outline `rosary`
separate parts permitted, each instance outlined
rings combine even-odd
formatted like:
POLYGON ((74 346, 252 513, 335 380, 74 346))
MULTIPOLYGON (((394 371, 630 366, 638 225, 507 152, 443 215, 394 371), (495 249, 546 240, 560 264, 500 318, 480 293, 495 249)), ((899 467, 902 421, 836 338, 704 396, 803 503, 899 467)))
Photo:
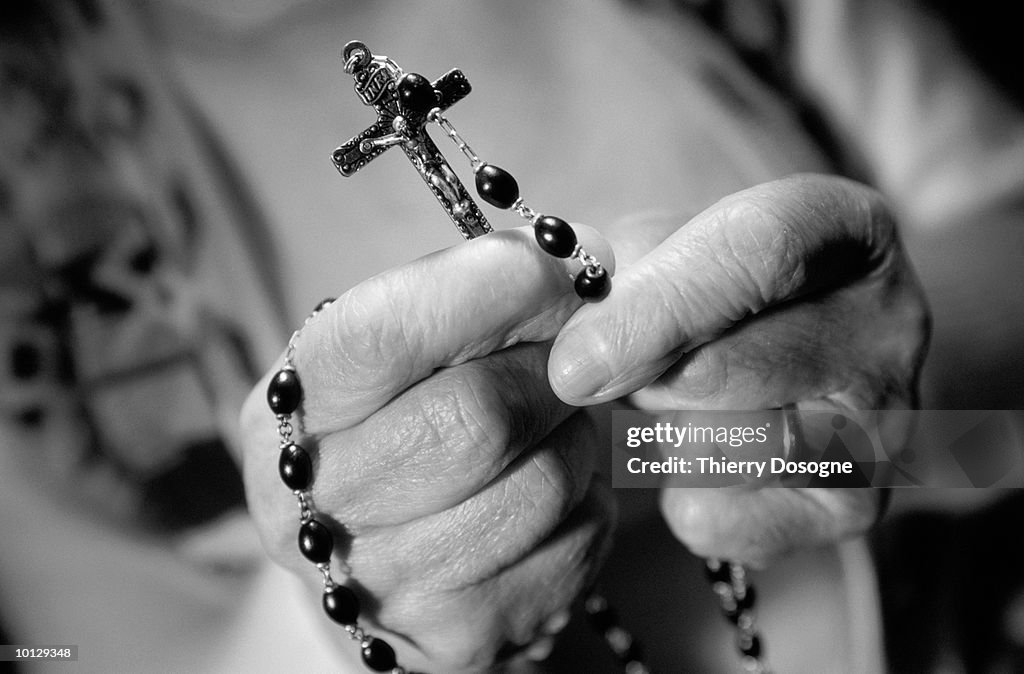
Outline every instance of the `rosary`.
MULTIPOLYGON (((551 256, 577 260, 582 268, 572 275, 575 293, 584 301, 600 301, 610 290, 610 278, 601 263, 581 247, 571 226, 563 219, 533 210, 520 196, 518 183, 510 173, 479 158, 443 113, 470 92, 471 86, 463 73, 455 68, 433 82, 418 74, 405 72, 389 57, 372 54, 363 42, 353 41, 345 45, 342 55, 346 72, 354 77, 356 94, 377 112, 378 120, 332 153, 333 164, 344 177, 350 176, 392 146, 400 146, 433 194, 464 237, 469 239, 489 233, 493 229, 426 131, 427 124, 436 123, 469 160, 479 197, 496 208, 514 211, 532 224, 539 247, 551 256)), ((334 300, 323 300, 289 340, 282 367, 272 378, 267 391, 268 405, 276 417, 280 446, 279 473, 284 484, 294 492, 300 507, 298 549, 323 575, 322 608, 360 647, 363 661, 370 671, 413 674, 398 664, 398 656, 388 642, 370 635, 359 625, 360 601, 355 591, 334 579, 330 565, 335 541, 329 527, 319 520, 310 500, 314 474, 311 456, 293 437, 296 431, 293 416, 301 405, 304 391, 292 360, 301 330, 334 300)), ((753 613, 755 594, 740 564, 709 559, 705 570, 725 616, 734 626, 744 672, 768 674, 753 613)), ((639 641, 619 623, 615 612, 601 595, 592 594, 583 602, 590 624, 601 634, 626 674, 648 674, 639 641)))

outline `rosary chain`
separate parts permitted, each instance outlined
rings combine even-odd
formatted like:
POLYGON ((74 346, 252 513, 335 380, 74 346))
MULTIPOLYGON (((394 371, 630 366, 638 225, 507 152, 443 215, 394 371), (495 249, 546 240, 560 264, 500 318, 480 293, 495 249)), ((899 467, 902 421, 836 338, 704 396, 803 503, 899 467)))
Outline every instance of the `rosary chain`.
POLYGON ((446 134, 457 146, 460 151, 467 157, 474 172, 482 166, 483 162, 457 130, 450 120, 445 117, 439 108, 434 108, 427 114, 427 120, 436 122, 446 134))
MULTIPOLYGON (((268 401, 275 413, 282 457, 288 456, 289 451, 308 456, 303 449, 294 443, 295 427, 293 417, 302 395, 294 360, 297 343, 304 328, 333 300, 329 299, 321 302, 289 339, 282 366, 272 381, 268 393, 268 401), (282 384, 282 377, 288 384, 282 384)), ((327 603, 327 598, 342 590, 348 591, 354 601, 355 595, 337 580, 332 572, 330 551, 333 547, 333 539, 329 531, 316 518, 317 513, 312 502, 312 473, 293 489, 299 510, 300 542, 304 533, 314 540, 310 545, 316 547, 324 542, 315 540, 318 534, 327 536, 327 555, 321 556, 303 549, 303 553, 312 561, 322 577, 325 609, 331 617, 335 617, 327 603)), ((360 643, 365 663, 376 671, 386 671, 390 674, 411 674, 395 661, 393 650, 383 641, 369 635, 357 622, 358 607, 355 612, 346 618, 344 628, 351 639, 360 643)), ((342 564, 340 569, 346 577, 351 574, 347 564, 342 564)), ((282 469, 282 477, 288 484, 285 473, 282 469)))
MULTIPOLYGON (((426 119, 437 124, 467 158, 474 173, 478 172, 486 163, 473 150, 451 121, 443 115, 440 109, 435 107, 427 115, 426 119)), ((601 275, 603 269, 599 260, 577 244, 569 257, 577 260, 584 268, 587 274, 595 277, 601 275)), ((534 226, 543 215, 525 203, 524 199, 520 196, 511 205, 511 210, 534 226)), ((575 274, 569 273, 570 278, 575 278, 575 274)))
POLYGON ((744 567, 738 563, 710 558, 707 562, 707 574, 712 585, 712 589, 719 598, 720 606, 725 617, 733 623, 737 632, 737 645, 741 654, 744 671, 750 674, 771 674, 771 670, 763 656, 763 647, 753 611, 754 599, 754 588, 748 583, 744 567))

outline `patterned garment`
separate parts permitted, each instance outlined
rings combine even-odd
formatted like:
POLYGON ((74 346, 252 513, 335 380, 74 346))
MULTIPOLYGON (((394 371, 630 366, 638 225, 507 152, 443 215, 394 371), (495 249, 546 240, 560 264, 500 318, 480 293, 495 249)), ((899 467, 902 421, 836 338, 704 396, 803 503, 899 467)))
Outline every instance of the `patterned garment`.
POLYGON ((243 397, 275 347, 281 313, 261 223, 196 116, 177 98, 134 17, 100 3, 82 2, 5 3, 0 22, 0 344, 5 364, 0 399, 5 452, 22 453, 25 464, 59 495, 127 524, 155 531, 181 531, 243 505, 241 478, 227 450, 243 397), (255 324, 267 333, 253 338, 246 329, 255 324))

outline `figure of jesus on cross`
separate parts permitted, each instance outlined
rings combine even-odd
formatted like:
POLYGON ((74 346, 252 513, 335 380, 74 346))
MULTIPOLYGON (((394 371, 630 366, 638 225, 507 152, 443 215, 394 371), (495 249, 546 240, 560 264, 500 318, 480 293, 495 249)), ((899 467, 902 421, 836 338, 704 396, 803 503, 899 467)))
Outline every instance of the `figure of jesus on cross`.
POLYGON ((334 151, 331 159, 342 176, 350 176, 391 146, 400 146, 464 237, 470 239, 491 232, 491 226, 425 130, 427 122, 436 122, 469 160, 475 176, 476 189, 481 198, 494 207, 513 211, 530 223, 539 247, 553 257, 574 259, 583 267, 569 273, 576 293, 581 299, 599 301, 610 289, 609 275, 600 262, 581 246, 571 225, 561 218, 537 211, 523 202, 516 179, 506 170, 481 160, 442 112, 470 93, 470 86, 462 71, 454 69, 432 83, 420 74, 406 73, 390 58, 372 54, 363 42, 351 41, 344 47, 345 70, 355 79, 355 90, 364 103, 377 111, 378 121, 334 151))
POLYGON ((461 70, 453 69, 432 83, 417 74, 405 74, 393 60, 385 56, 373 55, 363 42, 351 41, 343 48, 345 70, 353 76, 357 93, 365 104, 374 108, 378 115, 377 121, 333 152, 332 159, 341 176, 350 176, 392 146, 399 145, 465 238, 469 239, 490 232, 492 228, 457 176, 425 130, 431 111, 442 112, 467 95, 472 88, 461 70))

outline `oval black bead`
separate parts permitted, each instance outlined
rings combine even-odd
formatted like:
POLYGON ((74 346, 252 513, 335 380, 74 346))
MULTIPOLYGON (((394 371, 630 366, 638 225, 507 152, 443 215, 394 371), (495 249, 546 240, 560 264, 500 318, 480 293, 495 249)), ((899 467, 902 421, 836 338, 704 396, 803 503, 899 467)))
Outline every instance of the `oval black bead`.
POLYGON ((737 599, 737 604, 740 609, 752 609, 756 600, 756 592, 754 586, 747 586, 744 595, 742 599, 737 599))
POLYGON ((290 489, 299 491, 308 489, 313 479, 313 466, 309 454, 300 446, 290 442, 282 449, 279 460, 279 473, 282 480, 290 489))
POLYGON ((338 585, 324 591, 322 603, 324 610, 331 619, 340 624, 345 625, 356 624, 360 609, 358 598, 354 592, 348 587, 338 585))
POLYGON ((384 641, 380 639, 372 637, 367 637, 367 644, 362 651, 363 662, 371 669, 375 671, 382 672, 391 670, 397 665, 397 661, 395 653, 391 646, 384 641))
POLYGON ((534 225, 535 236, 538 243, 543 250, 549 254, 561 258, 566 258, 572 255, 577 245, 577 240, 574 230, 567 222, 555 216, 543 215, 537 219, 534 225))
POLYGON ((477 169, 475 178, 476 188, 480 197, 490 204, 498 208, 505 209, 511 208, 519 197, 519 187, 517 181, 510 173, 499 167, 489 164, 484 164, 477 169))
POLYGON ((286 368, 278 371, 272 378, 268 386, 267 397, 268 403, 273 413, 281 415, 290 414, 298 408, 302 398, 302 387, 297 373, 292 369, 286 368))
POLYGON ((735 599, 735 607, 723 609, 723 613, 727 619, 735 624, 739 622, 740 616, 746 611, 750 610, 754 606, 756 595, 753 587, 747 587, 743 599, 735 599))
POLYGON ((722 609, 724 617, 735 625, 739 623, 739 617, 743 614, 744 610, 737 608, 729 608, 727 609, 722 609))
POLYGON ((576 277, 574 284, 575 291, 578 296, 583 299, 598 299, 604 296, 608 289, 609 285, 607 272, 602 267, 599 274, 592 276, 585 267, 576 277))
POLYGON ((740 650, 744 655, 757 658, 762 654, 761 643, 759 638, 756 634, 748 638, 740 637, 738 645, 740 650))
POLYGON ((314 520, 308 520, 301 525, 298 537, 299 548, 303 555, 312 562, 318 564, 324 563, 330 560, 333 549, 333 538, 329 530, 322 524, 314 520))
POLYGON ((407 73, 397 82, 397 93, 400 107, 404 114, 409 115, 424 116, 432 109, 438 105, 438 98, 430 82, 424 77, 416 73, 407 73))

